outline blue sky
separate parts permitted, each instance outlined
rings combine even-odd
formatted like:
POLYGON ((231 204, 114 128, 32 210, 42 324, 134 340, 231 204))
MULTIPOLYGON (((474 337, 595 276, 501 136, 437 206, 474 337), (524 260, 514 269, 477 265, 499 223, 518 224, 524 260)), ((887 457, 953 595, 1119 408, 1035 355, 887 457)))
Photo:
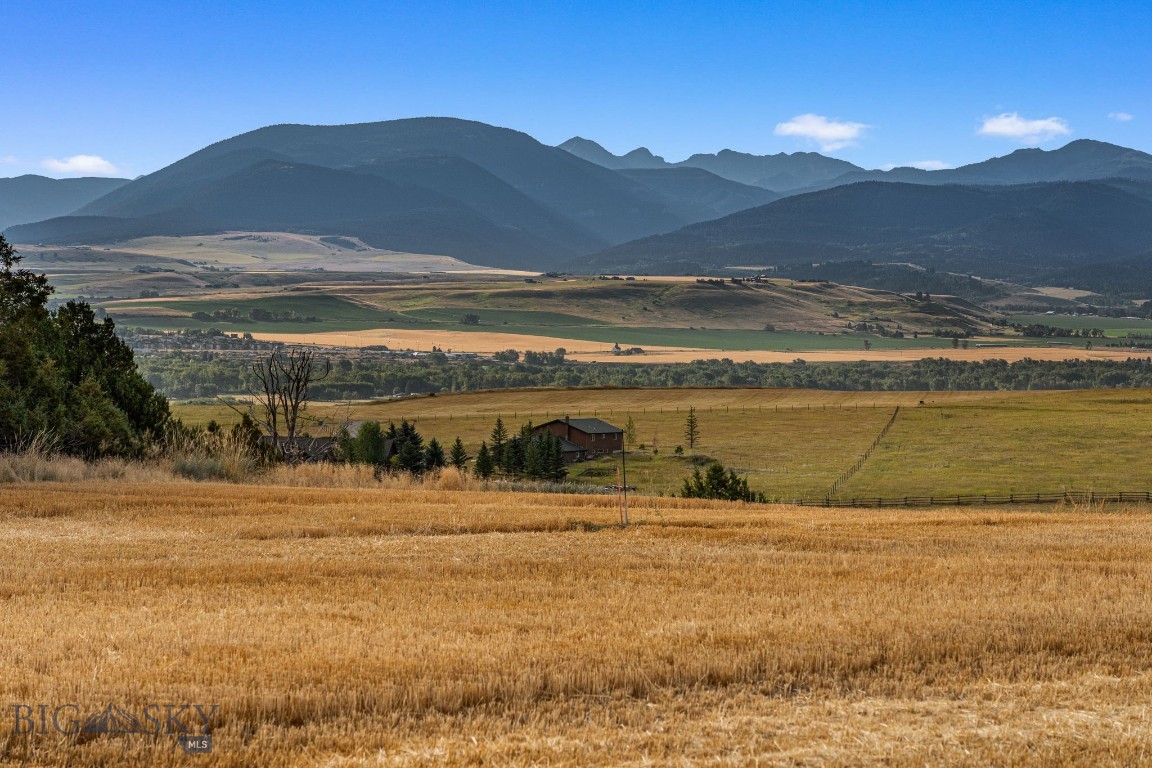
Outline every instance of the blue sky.
POLYGON ((458 116, 522 130, 550 145, 581 134, 620 154, 642 144, 671 160, 727 148, 760 154, 813 149, 869 167, 917 163, 959 165, 1027 146, 1057 147, 1074 138, 1096 138, 1152 152, 1152 2, 736 2, 509 2, 294 2, 183 2, 8 0, 1 13, 6 47, 0 77, 0 175, 147 174, 215 141, 272 123, 347 123, 430 115, 458 116))

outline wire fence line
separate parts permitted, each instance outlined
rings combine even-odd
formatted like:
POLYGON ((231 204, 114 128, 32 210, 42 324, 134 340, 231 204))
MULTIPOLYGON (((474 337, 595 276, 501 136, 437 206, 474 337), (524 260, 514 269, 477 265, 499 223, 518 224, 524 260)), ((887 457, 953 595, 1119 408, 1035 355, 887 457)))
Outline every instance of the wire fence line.
POLYGON ((832 484, 827 493, 827 498, 836 497, 843 486, 857 473, 861 470, 894 424, 900 412, 900 406, 896 406, 890 418, 870 445, 854 464, 842 473, 832 484))
POLYGON ((889 497, 868 497, 805 499, 792 500, 793 504, 804 506, 845 507, 880 507, 948 505, 953 506, 966 506, 1065 502, 1080 504, 1113 503, 1152 503, 1152 491, 1126 491, 1122 492, 1082 492, 944 495, 889 497))

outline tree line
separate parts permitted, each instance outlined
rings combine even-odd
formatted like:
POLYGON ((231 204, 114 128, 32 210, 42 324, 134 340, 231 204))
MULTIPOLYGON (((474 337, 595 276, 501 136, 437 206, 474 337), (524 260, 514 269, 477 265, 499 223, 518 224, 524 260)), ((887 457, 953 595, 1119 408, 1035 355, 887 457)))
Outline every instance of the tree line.
MULTIPOLYGON (((311 388, 310 397, 320 400, 364 399, 402 394, 421 394, 524 387, 776 387, 856 391, 1053 390, 1131 387, 1152 387, 1152 357, 1134 357, 1124 361, 1082 360, 961 361, 936 358, 904 363, 876 361, 821 363, 763 363, 704 360, 675 364, 572 364, 552 365, 506 364, 483 360, 459 361, 433 359, 429 357, 415 360, 359 360, 347 358, 336 361, 331 375, 311 388)), ((213 352, 141 354, 137 361, 147 381, 169 397, 185 399, 247 391, 250 361, 244 356, 213 352)))
MULTIPOLYGON (((464 472, 471 458, 458 436, 447 453, 435 437, 426 443, 414 425, 405 420, 398 427, 391 422, 385 430, 379 421, 367 421, 359 425, 354 436, 348 428, 342 428, 337 437, 336 460, 370 465, 381 471, 399 471, 419 475, 436 471, 450 465, 464 472)), ((525 479, 561 482, 568 473, 559 436, 535 432, 531 421, 524 423, 517 434, 511 436, 502 419, 497 417, 489 439, 482 442, 473 463, 472 472, 476 477, 486 480, 501 475, 513 479, 525 479)))
POLYGON ((118 338, 111 319, 99 320, 86 302, 69 301, 51 310, 48 305, 53 289, 45 276, 19 267, 21 258, 0 234, 0 450, 17 448, 34 437, 46 437, 58 451, 86 457, 142 455, 155 441, 161 439, 170 420, 167 400, 138 373, 132 351, 118 338))

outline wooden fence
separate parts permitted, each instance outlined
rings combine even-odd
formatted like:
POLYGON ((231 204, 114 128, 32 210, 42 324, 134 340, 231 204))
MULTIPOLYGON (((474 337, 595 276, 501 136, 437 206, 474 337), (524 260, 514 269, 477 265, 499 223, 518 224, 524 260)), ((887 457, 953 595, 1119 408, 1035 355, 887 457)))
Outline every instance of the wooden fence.
POLYGON ((890 418, 870 445, 852 466, 843 472, 832 484, 827 494, 828 498, 837 497, 841 487, 851 479, 856 473, 860 471, 892 427, 900 413, 900 406, 896 406, 890 418))
POLYGON ((805 499, 794 500, 790 503, 805 506, 846 507, 871 507, 930 506, 938 505, 961 506, 1042 503, 1056 503, 1061 502, 1087 504, 1104 503, 1152 503, 1152 492, 1148 491, 1106 493, 1094 492, 1028 493, 1002 494, 973 494, 889 497, 868 497, 805 499))

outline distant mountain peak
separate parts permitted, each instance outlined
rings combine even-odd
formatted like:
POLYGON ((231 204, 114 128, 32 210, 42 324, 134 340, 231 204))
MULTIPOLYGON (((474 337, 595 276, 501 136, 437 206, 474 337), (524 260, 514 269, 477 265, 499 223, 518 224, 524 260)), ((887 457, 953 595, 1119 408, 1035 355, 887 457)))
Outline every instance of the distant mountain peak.
POLYGON ((639 147, 623 155, 624 159, 631 159, 639 161, 656 161, 662 164, 667 164, 664 158, 653 154, 647 147, 639 147))
POLYGON ((582 159, 612 170, 663 168, 669 166, 662 157, 653 155, 647 148, 640 147, 622 156, 615 155, 596 142, 577 136, 557 146, 582 159))

